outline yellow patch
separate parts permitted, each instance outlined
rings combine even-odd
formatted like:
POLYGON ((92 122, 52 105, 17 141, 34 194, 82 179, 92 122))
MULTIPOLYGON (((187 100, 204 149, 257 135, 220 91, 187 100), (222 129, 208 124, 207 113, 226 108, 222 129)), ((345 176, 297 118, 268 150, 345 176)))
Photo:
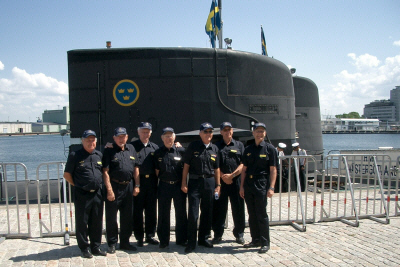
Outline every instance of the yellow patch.
POLYGON ((231 150, 231 152, 236 153, 238 151, 236 150, 231 150))
POLYGON ((248 153, 247 156, 250 156, 251 154, 252 153, 248 153))
POLYGON ((135 159, 133 156, 130 156, 131 161, 132 160, 136 160, 135 159))
POLYGON ((260 158, 265 158, 267 156, 264 154, 260 154, 260 158))
POLYGON ((102 162, 100 161, 98 161, 97 164, 102 165, 102 162))
POLYGON ((83 161, 78 162, 81 164, 82 164, 85 162, 83 161))

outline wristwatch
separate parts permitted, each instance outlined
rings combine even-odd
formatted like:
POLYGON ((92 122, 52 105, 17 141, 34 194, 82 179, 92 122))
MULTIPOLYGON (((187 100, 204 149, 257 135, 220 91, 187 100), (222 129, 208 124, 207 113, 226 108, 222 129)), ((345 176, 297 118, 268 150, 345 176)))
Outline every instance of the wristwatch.
POLYGON ((140 185, 138 184, 136 184, 135 187, 140 188, 140 185))
POLYGON ((269 187, 269 190, 273 190, 273 192, 275 188, 271 187, 269 187))

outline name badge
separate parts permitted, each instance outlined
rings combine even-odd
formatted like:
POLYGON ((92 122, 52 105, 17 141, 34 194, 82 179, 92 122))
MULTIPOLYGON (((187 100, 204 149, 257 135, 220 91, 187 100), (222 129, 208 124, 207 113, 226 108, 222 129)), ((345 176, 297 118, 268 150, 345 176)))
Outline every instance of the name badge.
POLYGON ((236 150, 232 150, 229 152, 235 153, 238 151, 236 150))
POLYGON ((264 154, 260 154, 260 158, 266 158, 266 155, 264 154))
POLYGON ((131 161, 132 160, 136 160, 135 159, 133 156, 130 156, 131 161))
POLYGON ((97 164, 102 165, 102 162, 100 161, 98 161, 97 164))
POLYGON ((181 160, 181 157, 174 157, 174 160, 179 161, 181 160))

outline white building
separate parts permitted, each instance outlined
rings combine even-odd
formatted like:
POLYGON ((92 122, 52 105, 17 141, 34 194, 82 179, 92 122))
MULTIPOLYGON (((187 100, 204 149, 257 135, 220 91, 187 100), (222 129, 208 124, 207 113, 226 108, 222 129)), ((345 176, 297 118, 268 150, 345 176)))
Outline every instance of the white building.
POLYGON ((32 132, 32 124, 27 122, 20 122, 16 121, 18 122, 0 122, 0 133, 5 133, 3 134, 12 133, 28 133, 32 132))
POLYGON ((379 120, 377 119, 358 119, 338 118, 334 118, 332 119, 325 119, 321 120, 321 123, 322 131, 378 131, 379 129, 379 120))

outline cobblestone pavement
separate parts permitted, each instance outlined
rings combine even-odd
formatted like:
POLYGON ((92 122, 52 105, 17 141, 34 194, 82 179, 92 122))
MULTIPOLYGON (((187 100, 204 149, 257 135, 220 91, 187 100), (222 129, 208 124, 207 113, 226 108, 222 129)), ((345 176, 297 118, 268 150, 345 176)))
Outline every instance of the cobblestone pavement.
MULTIPOLYGON (((217 245, 213 248, 197 247, 194 253, 184 254, 184 248, 174 244, 174 231, 171 235, 172 239, 168 249, 160 249, 156 246, 147 244, 136 252, 128 253, 117 250, 116 254, 110 254, 105 257, 96 256, 90 260, 82 258, 73 235, 68 246, 63 245, 64 239, 60 237, 47 238, 15 239, 5 239, 0 245, 0 266, 145 266, 400 266, 400 260, 400 228, 400 217, 390 217, 390 224, 384 225, 368 219, 360 220, 360 227, 353 227, 338 221, 308 224, 305 232, 300 232, 287 225, 275 226, 271 227, 271 249, 265 254, 258 254, 256 249, 245 249, 240 245, 235 243, 231 228, 226 229, 222 243, 217 245)), ((250 241, 249 229, 246 227, 245 236, 246 241, 250 241)), ((107 249, 104 237, 102 249, 107 249)), ((133 236, 130 241, 135 242, 133 236)))

